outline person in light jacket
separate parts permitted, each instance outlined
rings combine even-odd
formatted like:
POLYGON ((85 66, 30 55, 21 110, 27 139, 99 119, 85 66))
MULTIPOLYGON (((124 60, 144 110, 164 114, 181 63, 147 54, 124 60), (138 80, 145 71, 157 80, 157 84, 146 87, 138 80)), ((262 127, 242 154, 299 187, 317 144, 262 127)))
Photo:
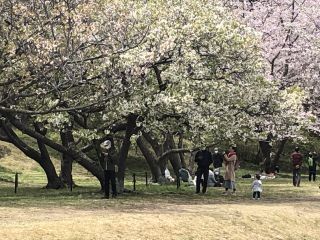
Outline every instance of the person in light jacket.
POLYGON ((316 180, 317 160, 317 154, 315 153, 312 154, 311 151, 308 156, 308 163, 309 177, 309 181, 313 180, 314 181, 316 180))
POLYGON ((252 187, 253 196, 252 198, 256 200, 260 200, 261 196, 262 188, 262 183, 260 179, 260 175, 258 174, 256 174, 255 179, 253 182, 251 187, 252 187))
POLYGON ((222 194, 228 194, 228 193, 229 188, 232 192, 234 194, 236 190, 235 181, 235 168, 237 160, 236 149, 235 145, 229 148, 229 153, 224 155, 224 159, 225 171, 224 182, 225 192, 222 194))

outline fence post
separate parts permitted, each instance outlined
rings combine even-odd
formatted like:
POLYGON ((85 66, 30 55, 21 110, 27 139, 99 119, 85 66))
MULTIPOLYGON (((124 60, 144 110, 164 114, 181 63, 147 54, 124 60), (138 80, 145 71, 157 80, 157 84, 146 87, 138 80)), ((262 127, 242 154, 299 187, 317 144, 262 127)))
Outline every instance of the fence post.
POLYGON ((15 173, 15 191, 14 189, 15 195, 17 193, 18 185, 18 173, 15 173))
POLYGON ((133 173, 133 191, 136 191, 136 175, 137 174, 133 173))
POLYGON ((148 174, 149 173, 145 172, 145 178, 146 186, 148 186, 148 174))

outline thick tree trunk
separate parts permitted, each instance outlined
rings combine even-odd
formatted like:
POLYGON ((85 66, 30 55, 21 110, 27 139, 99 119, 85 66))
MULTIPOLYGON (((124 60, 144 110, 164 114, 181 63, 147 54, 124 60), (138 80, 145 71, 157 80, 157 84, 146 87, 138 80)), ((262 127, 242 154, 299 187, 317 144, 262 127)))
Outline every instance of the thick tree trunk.
MULTIPOLYGON (((46 187, 48 188, 52 188, 57 189, 63 187, 63 184, 59 178, 56 171, 49 154, 47 149, 44 143, 38 140, 37 141, 38 146, 41 156, 41 161, 39 162, 40 166, 44 169, 45 172, 47 177, 48 183, 46 187)), ((46 132, 46 129, 41 129, 41 127, 38 123, 34 123, 35 130, 40 134, 45 136, 46 132)))
POLYGON ((188 168, 189 166, 188 170, 189 170, 191 175, 193 175, 195 171, 194 168, 195 170, 195 163, 194 159, 195 161, 195 156, 196 152, 191 152, 189 156, 189 163, 188 168))
MULTIPOLYGON (((158 164, 159 164, 162 175, 165 176, 165 170, 168 166, 168 162, 170 161, 170 155, 167 155, 167 156, 158 160, 158 164)), ((167 135, 165 135, 165 140, 162 145, 163 151, 164 152, 166 152, 170 150, 170 148, 168 140, 167 135)))
POLYGON ((88 171, 94 176, 96 177, 100 184, 102 191, 104 188, 104 173, 102 168, 99 162, 94 161, 91 159, 84 153, 80 151, 73 146, 70 147, 68 151, 69 151, 70 156, 80 165, 86 169, 88 171))
POLYGON ((42 158, 42 161, 39 162, 40 166, 42 167, 45 172, 47 178, 48 184, 47 182, 46 188, 51 189, 56 189, 63 188, 64 185, 63 184, 58 176, 54 166, 51 160, 49 159, 42 158))
POLYGON ((288 139, 286 138, 284 139, 282 139, 278 145, 278 148, 276 153, 275 154, 272 165, 273 165, 273 168, 276 168, 274 167, 279 165, 279 163, 280 157, 284 150, 285 144, 287 143, 288 139))
POLYGON ((157 157, 160 157, 162 155, 163 151, 163 147, 159 144, 159 140, 151 136, 152 135, 143 131, 142 132, 143 136, 148 142, 151 146, 155 153, 156 153, 157 157))
MULTIPOLYGON (((143 136, 151 146, 153 150, 158 158, 162 156, 163 152, 164 152, 165 144, 159 144, 159 140, 151 135, 150 133, 147 133, 143 131, 143 136)), ((168 158, 166 157, 167 158, 163 158, 158 161, 157 164, 159 166, 161 175, 161 178, 164 178, 165 174, 165 170, 167 165, 168 158)))
POLYGON ((158 182, 162 176, 159 166, 158 166, 156 157, 152 151, 148 148, 147 143, 143 136, 140 136, 137 140, 137 144, 142 153, 146 160, 148 164, 151 171, 152 175, 153 182, 158 182))
POLYGON ((269 173, 273 171, 272 166, 270 154, 271 153, 271 149, 270 142, 266 140, 267 141, 259 141, 259 145, 264 158, 263 162, 264 168, 266 173, 269 173))
MULTIPOLYGON (((131 144, 130 137, 131 137, 129 133, 127 132, 126 131, 125 137, 122 143, 119 154, 119 158, 118 173, 118 178, 119 184, 122 185, 122 189, 123 191, 124 183, 125 171, 126 165, 126 161, 131 144)), ((121 190, 121 186, 120 187, 121 190)))
MULTIPOLYGON (((68 185, 68 187, 71 187, 71 185, 74 185, 72 177, 72 167, 73 159, 70 155, 63 153, 62 152, 61 165, 61 169, 60 176, 61 180, 63 183, 68 185)), ((74 139, 72 133, 70 129, 67 128, 62 131, 60 131, 60 135, 61 141, 63 146, 67 148, 71 145, 70 144, 74 143, 74 139)))
POLYGON ((42 157, 40 153, 31 147, 29 146, 19 138, 11 128, 6 124, 2 123, 3 134, 4 133, 5 133, 9 142, 16 146, 16 147, 22 151, 25 155, 34 160, 41 166, 45 173, 47 178, 47 183, 46 188, 55 189, 61 188, 62 186, 61 182, 57 174, 54 166, 50 158, 49 159, 45 158, 42 157))
POLYGON ((124 190, 124 181, 126 165, 126 161, 131 144, 131 143, 130 139, 134 132, 136 125, 136 120, 137 116, 135 115, 129 115, 127 119, 127 126, 124 139, 121 146, 119 154, 118 169, 118 173, 117 177, 118 177, 119 188, 118 190, 121 194, 124 190))
POLYGON ((41 141, 48 146, 49 146, 57 151, 61 153, 65 153, 69 155, 74 159, 83 167, 96 177, 99 181, 102 188, 104 187, 104 177, 103 170, 98 162, 96 162, 91 159, 85 154, 77 149, 74 145, 70 146, 67 148, 38 133, 27 127, 23 124, 19 122, 19 121, 12 118, 10 118, 11 123, 18 129, 29 136, 41 141))
MULTIPOLYGON (((174 172, 177 178, 179 175, 179 170, 182 168, 180 158, 178 153, 173 153, 168 156, 169 160, 173 168, 174 172)), ((173 135, 169 133, 168 132, 166 136, 165 147, 166 151, 167 151, 171 149, 176 149, 175 143, 173 137, 173 135)))
MULTIPOLYGON (((181 165, 185 170, 187 167, 187 163, 186 165, 185 159, 184 152, 180 152, 179 155, 181 161, 181 165)), ((181 133, 180 132, 179 137, 178 148, 181 149, 183 149, 183 134, 181 133)))

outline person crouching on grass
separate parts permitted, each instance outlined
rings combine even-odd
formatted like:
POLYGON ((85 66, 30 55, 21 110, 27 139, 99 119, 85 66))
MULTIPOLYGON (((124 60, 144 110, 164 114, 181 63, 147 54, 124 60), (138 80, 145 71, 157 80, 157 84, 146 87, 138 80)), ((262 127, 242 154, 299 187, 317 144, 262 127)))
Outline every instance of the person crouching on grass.
POLYGON ((252 184, 252 187, 253 195, 252 199, 259 200, 260 200, 262 189, 262 183, 260 179, 260 175, 258 174, 256 174, 255 179, 252 184))

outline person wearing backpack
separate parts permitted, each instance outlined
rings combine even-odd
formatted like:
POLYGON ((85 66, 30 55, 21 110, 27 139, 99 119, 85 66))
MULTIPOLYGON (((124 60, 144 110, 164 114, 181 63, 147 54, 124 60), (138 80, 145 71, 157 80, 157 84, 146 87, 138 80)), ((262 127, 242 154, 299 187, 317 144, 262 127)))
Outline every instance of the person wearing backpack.
POLYGON ((303 156, 300 152, 298 147, 296 147, 294 152, 291 154, 291 158, 293 171, 293 186, 297 186, 298 187, 300 186, 301 176, 301 168, 302 164, 303 156))
POLYGON ((308 160, 309 176, 309 180, 310 182, 312 178, 314 182, 316 179, 316 172, 317 162, 317 158, 316 153, 312 154, 311 151, 308 156, 308 160))

